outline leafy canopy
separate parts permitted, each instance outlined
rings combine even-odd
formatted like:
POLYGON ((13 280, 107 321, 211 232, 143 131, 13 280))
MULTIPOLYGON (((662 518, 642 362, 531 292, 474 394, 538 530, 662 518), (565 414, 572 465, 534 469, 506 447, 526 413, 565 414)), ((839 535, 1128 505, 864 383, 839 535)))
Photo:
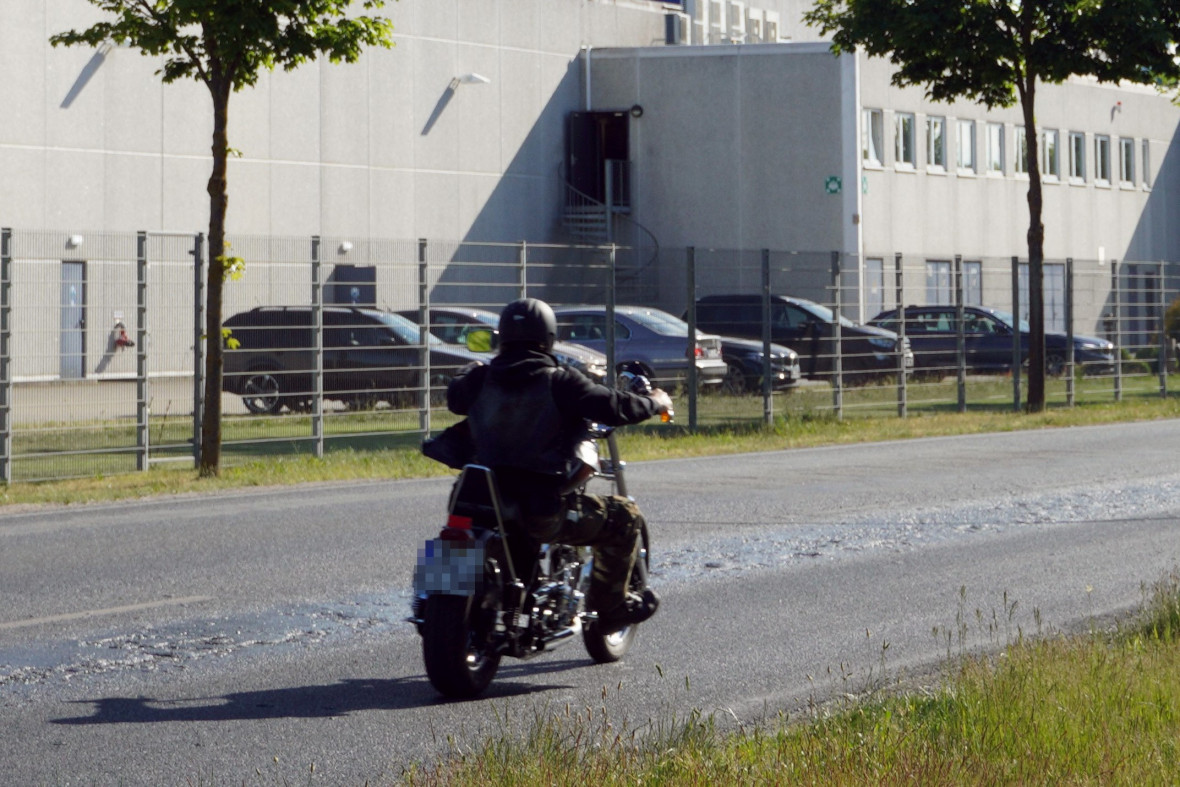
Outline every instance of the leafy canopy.
MULTIPOLYGON (((146 54, 165 58, 158 72, 166 83, 188 78, 237 90, 254 85, 262 70, 291 70, 323 54, 334 62, 355 62, 366 45, 390 46, 391 23, 388 19, 363 15, 345 16, 354 0, 88 0, 112 17, 81 31, 73 30, 50 37, 54 45, 130 44, 146 54)), ((358 4, 366 10, 383 8, 386 0, 365 0, 358 4)))
POLYGON ((1008 107, 1017 102, 1019 89, 1038 82, 1059 83, 1072 75, 1091 76, 1106 82, 1124 80, 1141 83, 1172 80, 1180 74, 1171 44, 1180 32, 1180 3, 1171 0, 872 0, 819 0, 803 19, 832 37, 835 53, 861 49, 871 56, 887 57, 895 67, 894 85, 926 85, 928 98, 939 102, 963 98, 992 107, 1008 107))

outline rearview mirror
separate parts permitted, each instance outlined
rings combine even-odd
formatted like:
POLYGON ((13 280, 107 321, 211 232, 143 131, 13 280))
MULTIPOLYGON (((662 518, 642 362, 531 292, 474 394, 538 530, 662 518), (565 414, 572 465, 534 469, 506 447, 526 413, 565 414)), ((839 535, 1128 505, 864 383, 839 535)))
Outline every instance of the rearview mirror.
POLYGON ((468 332, 465 337, 465 344, 470 351, 480 353, 485 353, 492 352, 496 345, 496 333, 490 329, 476 329, 468 332))

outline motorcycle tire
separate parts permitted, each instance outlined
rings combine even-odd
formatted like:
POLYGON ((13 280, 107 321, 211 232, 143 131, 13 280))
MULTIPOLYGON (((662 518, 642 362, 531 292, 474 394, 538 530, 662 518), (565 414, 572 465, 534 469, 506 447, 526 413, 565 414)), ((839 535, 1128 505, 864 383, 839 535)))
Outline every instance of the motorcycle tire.
MULTIPOLYGON (((605 634, 600 631, 596 623, 590 623, 583 630, 583 643, 590 657, 597 663, 612 663, 621 660, 635 641, 638 631, 638 624, 628 626, 616 632, 605 634)), ((632 573, 629 591, 641 595, 646 585, 646 576, 650 563, 649 534, 645 524, 640 536, 643 549, 643 569, 638 564, 632 573)))
POLYGON ((437 691, 449 698, 469 698, 479 695, 487 688, 497 671, 501 656, 492 652, 486 634, 481 635, 471 624, 468 613, 469 597, 446 595, 434 595, 427 598, 423 612, 422 637, 424 661, 428 678, 437 691))

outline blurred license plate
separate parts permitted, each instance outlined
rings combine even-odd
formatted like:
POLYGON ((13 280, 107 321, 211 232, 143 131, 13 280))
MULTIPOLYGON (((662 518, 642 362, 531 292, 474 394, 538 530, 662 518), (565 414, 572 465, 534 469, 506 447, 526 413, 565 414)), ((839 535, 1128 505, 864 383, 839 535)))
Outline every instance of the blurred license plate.
POLYGON ((476 593, 482 582, 484 566, 484 547, 478 542, 434 539, 427 542, 419 549, 414 576, 414 589, 416 594, 470 595, 476 593))

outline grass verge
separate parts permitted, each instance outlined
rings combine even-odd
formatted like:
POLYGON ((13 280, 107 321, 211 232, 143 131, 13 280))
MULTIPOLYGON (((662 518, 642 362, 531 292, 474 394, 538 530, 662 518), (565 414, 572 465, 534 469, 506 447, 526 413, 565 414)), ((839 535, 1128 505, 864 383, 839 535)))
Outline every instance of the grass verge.
MULTIPOLYGON (((740 419, 707 421, 692 433, 682 424, 645 424, 620 431, 621 451, 629 461, 725 454, 937 436, 1090 425, 1180 417, 1180 397, 1143 396, 1116 402, 1085 403, 1072 407, 1056 406, 1038 414, 1014 413, 1004 407, 960 413, 942 410, 918 411, 902 419, 888 412, 840 419, 821 411, 790 412, 776 417, 772 426, 762 425, 742 410, 740 419)), ((267 455, 238 458, 229 448, 220 478, 200 479, 188 463, 154 466, 150 471, 118 473, 66 480, 39 482, 16 482, 0 487, 0 505, 93 503, 166 494, 201 494, 228 489, 319 482, 414 478, 449 474, 449 470, 421 456, 415 442, 397 434, 363 439, 326 452, 322 458, 289 450, 274 449, 267 455)), ((738 405, 726 403, 726 407, 752 409, 754 404, 738 405)))
POLYGON ((527 735, 489 740, 480 751, 407 772, 405 782, 414 785, 634 785, 782 784, 786 785, 985 784, 1172 784, 1180 766, 1180 577, 1175 572, 1150 589, 1139 617, 1131 624, 1075 636, 1018 637, 999 652, 953 657, 940 684, 931 689, 889 692, 868 701, 846 702, 839 708, 812 709, 803 717, 722 734, 713 716, 695 712, 677 722, 631 728, 607 718, 605 709, 566 710, 537 718, 527 735))

